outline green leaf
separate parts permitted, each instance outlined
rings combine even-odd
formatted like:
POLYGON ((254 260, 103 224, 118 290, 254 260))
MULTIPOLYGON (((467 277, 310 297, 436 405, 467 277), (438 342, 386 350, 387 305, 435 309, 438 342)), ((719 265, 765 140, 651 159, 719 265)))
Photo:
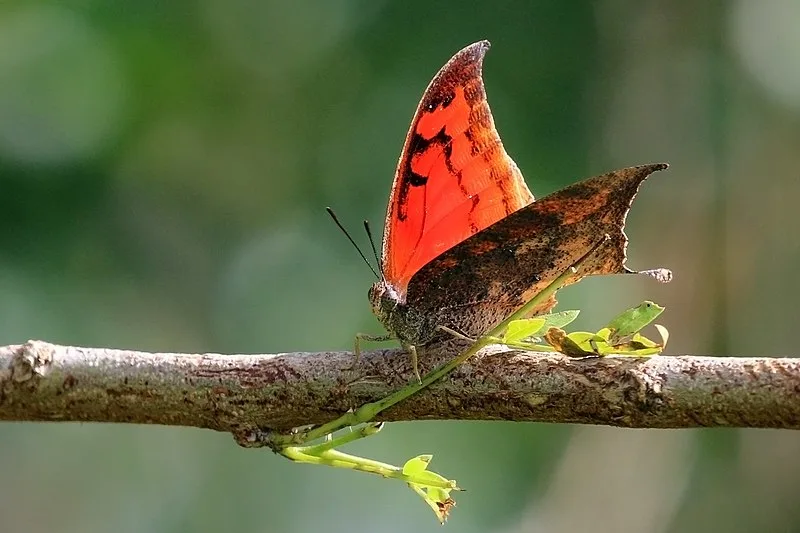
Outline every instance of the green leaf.
POLYGON ((546 322, 542 316, 532 318, 516 320, 511 322, 502 338, 502 343, 516 343, 533 336, 540 332, 543 328, 546 322))
POLYGON ((587 355, 593 355, 595 351, 582 347, 575 339, 582 341, 592 338, 593 334, 585 332, 575 332, 568 335, 561 328, 550 327, 544 336, 545 340, 559 352, 570 357, 583 357, 587 355))
POLYGON ((436 515, 438 520, 443 523, 447 520, 450 510, 455 506, 455 502, 450 496, 451 490, 460 490, 454 480, 449 480, 437 473, 426 469, 432 459, 432 455, 424 454, 413 458, 407 461, 403 467, 403 474, 414 478, 414 482, 408 482, 408 486, 424 500, 436 515), (450 485, 450 488, 441 488, 442 484, 450 485))
POLYGON ((541 315, 537 317, 546 320, 540 331, 547 331, 550 327, 563 328, 575 320, 578 316, 580 312, 579 310, 568 310, 555 313, 541 315))
POLYGON ((600 329, 595 335, 597 338, 599 340, 605 341, 607 343, 611 334, 611 330, 607 327, 600 329))
POLYGON ((449 480, 436 472, 428 471, 423 471, 414 476, 415 478, 415 483, 424 486, 432 488, 441 488, 440 484, 445 483, 451 485, 452 489, 457 489, 455 481, 449 480))
POLYGON ((667 329, 663 326, 656 324, 655 327, 661 337, 660 343, 654 341, 644 336, 639 333, 635 333, 628 342, 608 347, 607 351, 600 355, 607 355, 611 354, 623 356, 628 356, 639 357, 655 355, 662 353, 666 345, 669 335, 667 329))
POLYGON ((625 311, 616 317, 606 326, 611 332, 609 339, 609 344, 614 345, 622 344, 656 318, 663 312, 664 308, 650 301, 645 301, 639 305, 625 311))
POLYGON ((655 324, 654 326, 659 333, 660 336, 662 340, 662 344, 661 342, 662 347, 666 347, 669 337, 669 333, 666 327, 663 326, 659 324, 655 324))
POLYGON ((405 475, 414 475, 426 471, 429 464, 432 459, 432 455, 428 454, 423 454, 408 460, 402 468, 402 473, 405 475))
POLYGON ((449 489, 430 488, 426 488, 413 483, 408 483, 409 487, 417 493, 429 506, 433 511, 441 524, 445 523, 452 508, 456 505, 454 500, 449 495, 449 489))
POLYGON ((514 347, 539 351, 549 351, 547 347, 535 343, 549 328, 553 327, 561 329, 576 319, 580 311, 576 310, 569 310, 556 313, 542 315, 530 318, 514 320, 510 323, 502 338, 498 339, 498 342, 514 347))

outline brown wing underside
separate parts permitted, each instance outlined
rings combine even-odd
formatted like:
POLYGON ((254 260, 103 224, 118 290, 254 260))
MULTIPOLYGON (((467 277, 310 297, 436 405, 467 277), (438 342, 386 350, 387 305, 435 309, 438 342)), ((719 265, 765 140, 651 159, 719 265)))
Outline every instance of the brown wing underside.
MULTIPOLYGON (((431 318, 431 324, 447 325, 469 335, 479 336, 525 303, 566 269, 607 233, 611 240, 599 249, 570 282, 574 283, 584 276, 633 272, 625 267, 627 239, 624 233, 624 223, 632 201, 640 185, 651 173, 668 168, 664 163, 623 169, 588 179, 551 194, 512 214, 436 258, 416 273, 410 281, 405 304, 417 314, 431 318)), ((535 313, 545 312, 555 305, 555 298, 536 309, 535 313)))

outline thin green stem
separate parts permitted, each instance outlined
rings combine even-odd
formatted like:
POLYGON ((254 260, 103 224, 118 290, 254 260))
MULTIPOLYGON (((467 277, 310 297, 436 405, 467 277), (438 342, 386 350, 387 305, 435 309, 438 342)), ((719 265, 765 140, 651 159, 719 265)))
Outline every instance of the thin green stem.
POLYGON ((317 455, 327 450, 336 448, 344 445, 376 434, 382 429, 383 423, 377 424, 367 424, 345 433, 338 437, 327 439, 318 444, 305 446, 301 448, 307 453, 317 455))
POLYGON ((517 341, 508 341, 498 337, 492 337, 490 340, 492 344, 502 344, 510 348, 528 351, 543 352, 553 353, 557 351, 552 346, 541 344, 533 344, 517 341))
POLYGON ((385 478, 397 479, 408 483, 445 489, 458 489, 454 481, 439 479, 433 476, 425 475, 427 471, 405 474, 401 468, 382 462, 356 456, 333 449, 318 451, 316 446, 303 447, 299 446, 288 446, 280 451, 280 454, 295 462, 355 470, 379 475, 385 478))

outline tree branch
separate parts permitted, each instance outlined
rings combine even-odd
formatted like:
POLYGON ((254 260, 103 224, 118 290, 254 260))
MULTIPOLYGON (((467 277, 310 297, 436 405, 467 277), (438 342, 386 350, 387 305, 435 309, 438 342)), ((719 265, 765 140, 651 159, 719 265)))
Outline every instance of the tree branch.
MULTIPOLYGON (((325 422, 350 409, 386 396, 412 379, 407 355, 395 349, 363 353, 356 377, 350 352, 238 355, 151 353, 134 351, 60 346, 39 341, 0 347, 0 421, 76 421, 141 423, 196 427, 231 432, 241 443, 255 430, 287 431, 294 427, 325 422)), ((382 414, 384 421, 439 419, 505 420, 597 424, 637 428, 751 427, 800 429, 800 358, 727 358, 683 356, 659 356, 647 359, 618 357, 574 359, 559 355, 503 350, 496 346, 456 370, 448 378, 382 414)), ((430 365, 440 361, 424 356, 430 365)))

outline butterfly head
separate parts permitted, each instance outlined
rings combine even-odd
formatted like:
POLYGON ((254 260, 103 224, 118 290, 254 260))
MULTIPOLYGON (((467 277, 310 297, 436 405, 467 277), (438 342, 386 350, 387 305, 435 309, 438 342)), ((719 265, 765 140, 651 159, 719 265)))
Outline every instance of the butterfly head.
POLYGON ((394 285, 385 280, 380 280, 371 286, 368 294, 373 312, 386 329, 405 345, 412 345, 419 346, 423 345, 431 339, 435 332, 436 321, 434 317, 429 316, 406 304, 405 297, 394 285))
POLYGON ((370 288, 368 294, 373 313, 377 316, 381 323, 388 327, 392 321, 392 317, 400 304, 402 304, 402 297, 392 285, 385 280, 381 279, 373 284, 370 288))

